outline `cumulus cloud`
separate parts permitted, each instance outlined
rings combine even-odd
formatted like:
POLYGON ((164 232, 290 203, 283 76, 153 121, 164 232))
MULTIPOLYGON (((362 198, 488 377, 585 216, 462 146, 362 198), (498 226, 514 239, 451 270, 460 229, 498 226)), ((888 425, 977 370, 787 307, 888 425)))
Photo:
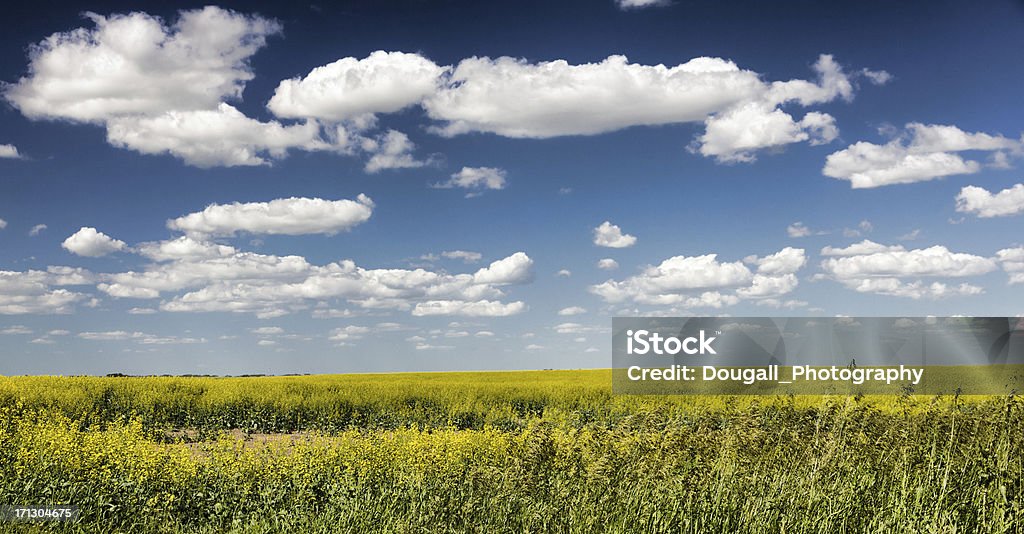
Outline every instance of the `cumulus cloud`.
POLYGON ((921 182, 952 175, 973 174, 981 171, 982 163, 965 157, 960 153, 981 151, 1002 154, 1020 154, 1024 148, 1022 141, 984 133, 969 133, 950 125, 929 125, 918 123, 909 123, 905 130, 888 143, 881 145, 861 141, 828 156, 823 171, 826 176, 849 181, 853 188, 870 188, 888 185, 921 182))
POLYGON ((636 237, 628 234, 624 234, 619 226, 611 224, 610 221, 605 221, 593 230, 594 236, 593 243, 598 246, 612 248, 625 248, 633 246, 637 241, 636 237))
POLYGON ((975 186, 965 186, 956 197, 956 211, 964 213, 970 213, 982 218, 987 218, 1016 215, 1024 212, 1024 184, 1018 184, 994 194, 983 188, 975 186))
POLYGON ((0 144, 0 159, 19 159, 22 157, 17 149, 14 145, 10 144, 0 144))
POLYGON ((264 165, 285 156, 290 149, 345 151, 350 139, 337 137, 338 130, 323 132, 315 120, 287 126, 276 121, 262 122, 245 116, 227 101, 240 99, 246 82, 255 77, 248 60, 281 28, 277 22, 214 7, 180 12, 173 25, 142 12, 107 17, 87 12, 93 27, 57 33, 30 48, 28 74, 4 89, 4 97, 28 118, 105 124, 109 144, 147 154, 169 154, 197 167, 264 165))
POLYGON ((313 122, 291 125, 283 125, 276 121, 262 122, 248 117, 227 103, 221 103, 216 108, 208 110, 172 110, 156 115, 134 115, 109 119, 107 123, 107 140, 113 146, 134 150, 143 154, 169 154, 199 168, 268 165, 271 159, 281 159, 292 148, 310 151, 339 150, 338 146, 322 139, 319 125, 313 122))
POLYGON ((0 314, 5 315, 36 314, 64 314, 72 312, 76 303, 85 299, 86 295, 68 290, 65 286, 85 285, 94 282, 93 275, 86 270, 67 267, 50 267, 45 271, 34 270, 24 271, 0 271, 0 314))
POLYGON ((79 338, 92 341, 133 341, 145 345, 195 344, 206 343, 206 339, 202 338, 181 337, 173 336, 162 336, 136 331, 130 332, 122 330, 115 330, 117 331, 82 332, 77 335, 79 338))
MULTIPOLYGON (((159 309, 171 312, 224 312, 251 313, 265 319, 307 309, 315 302, 318 309, 328 309, 324 317, 335 316, 329 308, 332 300, 341 300, 361 308, 411 311, 416 315, 438 315, 503 316, 525 311, 524 302, 503 303, 504 287, 531 281, 533 260, 520 251, 469 274, 450 274, 419 269, 364 269, 347 260, 316 266, 300 256, 279 256, 246 252, 210 241, 211 236, 230 235, 240 231, 279 234, 330 233, 343 230, 368 218, 373 202, 361 195, 357 201, 325 201, 317 199, 283 199, 266 203, 214 205, 202 211, 169 222, 170 228, 185 231, 188 235, 165 241, 141 243, 134 250, 153 262, 142 270, 96 275, 97 289, 115 298, 161 299, 159 309)), ((477 252, 450 251, 448 257, 477 260, 477 252)), ((346 311, 342 316, 354 315, 346 311)))
POLYGON ((4 97, 26 116, 33 119, 60 119, 84 122, 102 122, 115 117, 213 108, 225 98, 240 98, 246 82, 254 77, 248 62, 252 55, 265 45, 267 37, 280 31, 280 24, 261 17, 243 15, 214 6, 197 10, 181 11, 175 24, 169 25, 158 17, 139 12, 106 17, 93 13, 85 13, 94 26, 55 34, 29 48, 28 75, 5 88, 4 97))
POLYGON ((1009 284, 1024 284, 1024 247, 1018 247, 1005 249, 998 251, 996 256, 1004 271, 1009 274, 1009 284))
POLYGON ((382 170, 391 169, 416 168, 425 166, 429 162, 416 159, 413 155, 415 147, 406 134, 395 130, 390 130, 376 139, 364 138, 362 142, 362 149, 371 155, 364 168, 369 173, 376 173, 382 170))
POLYGON ((578 306, 570 306, 562 309, 558 311, 558 315, 563 316, 570 316, 583 314, 587 311, 585 308, 578 306))
POLYGON ((600 259, 597 263, 597 268, 604 270, 615 270, 619 268, 618 262, 613 259, 609 258, 600 259))
POLYGON ((505 188, 507 174, 505 170, 497 168, 487 167, 463 167, 461 170, 451 175, 449 180, 435 184, 434 187, 439 188, 459 188, 475 190, 500 190, 505 188))
POLYGON ((314 69, 306 77, 281 81, 267 106, 278 117, 302 118, 311 117, 335 121, 353 120, 369 114, 392 113, 417 104, 436 90, 446 69, 417 54, 377 51, 362 59, 348 57, 314 69))
POLYGON ((70 236, 62 243, 62 247, 76 255, 88 257, 100 257, 115 252, 124 250, 126 246, 124 242, 113 238, 91 227, 82 227, 80 230, 70 236))
MULTIPOLYGON (((221 204, 212 204, 200 212, 192 213, 167 222, 168 228, 195 235, 230 236, 243 232, 254 234, 285 235, 324 234, 331 235, 348 230, 368 220, 373 213, 374 202, 365 195, 360 194, 355 200, 326 200, 318 198, 301 198, 295 197, 264 202, 221 204)), ((177 243, 180 247, 192 249, 201 245, 196 241, 183 241, 179 239, 177 243)), ((202 243, 202 247, 210 247, 209 243, 202 243)))
POLYGON ((5 220, 1 219, 0 220, 0 230, 5 229, 8 223, 5 220))
POLYGON ((657 266, 649 266, 640 274, 620 281, 610 280, 600 284, 590 286, 589 291, 611 304, 627 302, 655 306, 671 306, 680 308, 703 307, 720 307, 735 304, 742 298, 756 299, 777 297, 790 292, 796 287, 798 282, 795 273, 807 262, 802 249, 786 248, 779 252, 762 258, 754 256, 747 258, 747 262, 758 265, 756 272, 751 271, 742 261, 730 262, 719 262, 716 253, 690 257, 676 256, 665 260, 657 266))
POLYGON ((935 246, 921 249, 907 250, 900 246, 886 246, 866 240, 845 249, 826 247, 821 254, 829 257, 822 261, 823 277, 831 278, 856 291, 917 299, 924 298, 939 298, 961 295, 975 295, 984 291, 981 287, 965 283, 955 285, 937 281, 928 283, 919 278, 961 278, 982 275, 994 270, 998 267, 993 259, 965 253, 952 252, 944 246, 935 246))

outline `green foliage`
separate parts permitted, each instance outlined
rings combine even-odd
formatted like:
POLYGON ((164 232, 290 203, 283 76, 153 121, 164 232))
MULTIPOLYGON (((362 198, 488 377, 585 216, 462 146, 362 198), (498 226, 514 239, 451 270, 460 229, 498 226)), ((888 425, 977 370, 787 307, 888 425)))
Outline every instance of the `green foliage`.
POLYGON ((1017 532, 1024 530, 1024 419, 1019 398, 829 397, 612 397, 608 371, 507 372, 240 378, 0 378, 0 503, 80 505, 83 516, 77 524, 3 527, 78 532, 806 532, 1017 532))

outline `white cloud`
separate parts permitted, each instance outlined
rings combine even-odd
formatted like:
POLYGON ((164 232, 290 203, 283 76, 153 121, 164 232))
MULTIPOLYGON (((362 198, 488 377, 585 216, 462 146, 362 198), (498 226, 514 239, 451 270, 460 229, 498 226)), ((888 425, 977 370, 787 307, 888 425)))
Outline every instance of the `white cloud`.
POLYGON ((61 286, 73 286, 89 284, 94 281, 92 274, 82 269, 50 266, 46 271, 33 270, 25 271, 0 271, 0 315, 41 314, 63 314, 72 312, 74 304, 85 299, 86 295, 65 289, 61 286))
POLYGON ((748 257, 746 261, 760 265, 757 273, 752 272, 742 261, 732 262, 719 262, 715 253, 695 257, 677 256, 668 259, 656 266, 649 266, 640 274, 621 281, 609 280, 600 284, 590 286, 589 291, 612 304, 626 302, 655 306, 670 306, 682 309, 696 307, 719 307, 736 304, 742 298, 773 298, 791 292, 798 283, 795 273, 806 263, 803 249, 788 248, 763 258, 748 257), (722 293, 733 288, 735 293, 722 293))
POLYGON ((367 152, 372 154, 365 166, 366 173, 374 173, 388 169, 417 168, 427 165, 427 161, 417 160, 412 153, 415 147, 406 134, 395 130, 389 130, 384 134, 376 139, 363 138, 362 149, 367 152))
POLYGON ((524 252, 518 252, 508 257, 492 262, 488 267, 478 270, 473 276, 473 281, 478 284, 504 285, 508 284, 523 283, 530 280, 533 262, 524 252))
POLYGON ((751 162, 756 159, 755 152, 762 149, 806 141, 813 145, 827 144, 838 136, 838 129, 832 116, 823 113, 809 112, 799 121, 769 102, 748 102, 717 114, 705 121, 706 131, 697 139, 695 150, 705 157, 714 157, 721 162, 751 162))
MULTIPOLYGON (((522 301, 504 305, 500 300, 505 294, 501 287, 528 282, 531 278, 532 259, 520 252, 496 261, 472 274, 449 274, 417 269, 362 269, 349 260, 314 266, 301 256, 277 256, 237 251, 230 247, 206 249, 183 245, 180 252, 171 253, 156 244, 145 244, 139 248, 158 260, 141 270, 101 275, 98 289, 114 297, 153 299, 168 296, 160 304, 160 310, 172 312, 223 312, 252 313, 263 318, 275 317, 309 308, 309 302, 316 302, 318 307, 329 308, 335 298, 365 309, 387 309, 412 311, 416 314, 508 315, 526 309, 522 301)), ((340 316, 351 316, 355 314, 346 312, 340 316)), ((330 312, 325 317, 338 316, 330 312)))
POLYGON ((821 265, 826 277, 831 278, 856 291, 917 299, 924 298, 938 298, 980 294, 984 290, 980 287, 966 283, 952 285, 942 282, 927 283, 916 278, 962 278, 985 274, 997 268, 996 262, 989 258, 963 253, 952 252, 942 245, 921 249, 907 250, 899 246, 886 246, 867 241, 842 249, 834 249, 827 247, 821 253, 826 256, 833 256, 822 261, 821 265))
POLYGON ((107 123, 107 140, 113 146, 131 149, 144 154, 170 154, 191 165, 203 168, 219 166, 253 166, 270 164, 270 159, 280 159, 287 155, 288 150, 294 148, 310 151, 327 150, 342 150, 341 145, 322 140, 319 126, 314 122, 291 125, 283 125, 276 121, 262 122, 248 117, 229 104, 221 103, 213 110, 171 110, 158 115, 135 115, 110 119, 107 123))
POLYGON ((786 247, 776 253, 763 257, 754 256, 746 258, 747 262, 758 266, 757 273, 765 275, 783 275, 795 273, 805 265, 807 261, 804 249, 790 247, 786 247))
POLYGON ((82 227, 80 230, 70 236, 62 243, 62 247, 76 255, 88 257, 98 257, 126 249, 124 242, 110 237, 92 227, 82 227))
POLYGON ((609 258, 600 259, 597 263, 597 268, 604 270, 615 270, 619 268, 618 262, 613 259, 609 258))
POLYGON ((707 121, 708 131, 696 141, 695 150, 723 161, 750 161, 755 150, 801 141, 828 142, 837 135, 832 117, 813 111, 798 121, 777 107, 791 101, 806 106, 841 98, 849 100, 853 92, 852 81, 831 57, 823 54, 814 66, 819 81, 795 80, 767 83, 756 73, 725 59, 702 57, 671 67, 630 63, 624 56, 611 56, 601 62, 574 65, 562 60, 534 63, 508 57, 463 59, 445 78, 442 88, 422 102, 429 116, 443 123, 433 129, 446 137, 471 132, 488 132, 512 138, 544 138, 568 135, 592 135, 631 127, 707 121))
MULTIPOLYGON (((168 228, 194 234, 230 236, 240 232, 255 234, 286 235, 321 234, 331 235, 348 230, 368 220, 372 214, 374 203, 369 197, 361 194, 354 200, 327 200, 316 198, 296 198, 278 199, 267 202, 212 204, 200 212, 192 213, 167 222, 168 228)), ((182 243, 182 247, 195 247, 194 242, 182 243)))
POLYGON ((0 144, 0 159, 19 159, 22 157, 17 149, 14 145, 10 144, 0 144))
POLYGON ((1 219, 0 220, 0 230, 5 229, 8 223, 5 220, 1 219))
POLYGON ((45 224, 37 224, 32 227, 29 232, 29 236, 37 236, 44 231, 49 227, 45 224))
POLYGON ((902 133, 885 145, 880 145, 861 141, 828 156, 822 172, 827 176, 850 181, 852 188, 872 188, 886 185, 910 183, 932 180, 946 176, 978 173, 983 165, 977 161, 964 158, 960 153, 968 151, 998 151, 1020 153, 1024 148, 1021 141, 983 133, 967 133, 954 126, 910 123, 902 133))
POLYGON ((857 256, 866 255, 884 252, 898 252, 906 250, 903 246, 897 245, 887 246, 868 240, 863 240, 862 242, 853 244, 845 248, 840 248, 829 246, 824 247, 820 253, 823 256, 857 256))
POLYGON ((571 306, 559 310, 558 315, 563 316, 570 316, 583 314, 587 311, 585 308, 578 306, 571 306))
POLYGON ((963 188, 956 198, 956 211, 964 213, 972 213, 981 218, 987 218, 1016 215, 1024 212, 1024 184, 1018 184, 994 194, 981 187, 973 186, 967 186, 963 188))
POLYGON ((267 106, 278 117, 303 118, 309 117, 335 121, 356 119, 368 114, 395 112, 418 103, 437 90, 444 68, 417 54, 377 51, 362 59, 348 57, 314 69, 306 77, 281 81, 267 106))
POLYGON ((0 335, 29 335, 33 333, 32 330, 22 325, 14 325, 0 330, 0 335))
POLYGON ((924 249, 878 251, 870 253, 829 258, 822 262, 822 266, 826 272, 841 279, 872 277, 903 277, 908 276, 953 277, 976 276, 995 270, 995 264, 991 259, 966 253, 953 253, 943 246, 934 246, 924 249))
POLYGON ((439 183, 433 185, 433 187, 440 188, 457 188, 483 190, 500 190, 505 188, 506 184, 506 177, 507 173, 503 169, 488 167, 463 167, 459 172, 452 174, 449 180, 439 183))
POLYGON ((647 7, 664 6, 671 4, 669 0, 615 0, 615 2, 622 10, 638 9, 647 7))
POLYGON ((412 315, 417 316, 448 315, 461 315, 473 317, 498 317, 514 315, 526 311, 526 305, 520 301, 505 303, 495 301, 483 300, 471 302, 467 301, 439 300, 441 301, 429 301, 418 303, 412 311, 412 315))
POLYGON ((161 336, 137 331, 131 332, 120 330, 115 331, 88 332, 82 332, 77 335, 79 338, 92 341, 132 341, 144 345, 198 344, 206 343, 206 339, 202 338, 179 337, 175 336, 161 336))
POLYGON ((619 226, 611 224, 610 221, 605 221, 593 230, 594 236, 594 244, 599 246, 613 248, 625 248, 633 246, 637 241, 636 237, 628 234, 624 234, 619 226))
POLYGON ((482 259, 482 254, 477 252, 458 250, 451 251, 443 251, 440 256, 450 259, 457 259, 461 260, 465 263, 476 263, 482 259))
POLYGON ((279 335, 284 333, 284 329, 280 327, 274 327, 261 327, 249 330, 254 334, 262 336, 271 335, 279 335))
POLYGON ((1005 272, 1009 273, 1009 284, 1024 284, 1024 246, 1010 249, 1004 249, 997 252, 997 258, 1005 272))
POLYGON ((789 237, 794 238, 798 238, 810 236, 813 232, 803 223, 798 221, 792 224, 787 227, 787 233, 789 237))
POLYGON ((215 7, 181 12, 172 26, 158 18, 141 12, 106 17, 92 13, 85 13, 95 27, 54 34, 29 49, 29 75, 4 88, 4 97, 27 117, 35 119, 63 119, 84 122, 99 122, 128 115, 157 114, 173 110, 210 109, 226 98, 240 98, 246 82, 254 77, 248 59, 264 45, 267 37, 281 31, 278 23, 256 16, 248 16, 215 7))
POLYGON ((566 269, 560 269, 556 274, 557 277, 566 278, 568 278, 572 276, 572 274, 570 270, 566 269))
POLYGON ((363 326, 350 325, 334 329, 329 334, 328 340, 343 342, 361 339, 366 334, 370 333, 370 328, 363 326))

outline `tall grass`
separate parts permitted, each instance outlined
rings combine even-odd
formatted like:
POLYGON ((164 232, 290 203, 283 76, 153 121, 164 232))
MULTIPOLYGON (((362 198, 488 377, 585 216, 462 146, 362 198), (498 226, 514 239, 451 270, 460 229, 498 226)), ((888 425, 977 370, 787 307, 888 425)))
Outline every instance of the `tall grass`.
POLYGON ((913 397, 845 398, 612 397, 602 372, 536 372, 230 379, 177 379, 9 378, 0 383, 0 503, 72 503, 81 506, 83 517, 77 524, 54 527, 71 531, 258 532, 1024 532, 1024 423, 1019 398, 942 399, 913 397), (205 424, 214 439, 168 439, 169 430, 205 424), (294 432, 251 440, 229 428, 294 432))

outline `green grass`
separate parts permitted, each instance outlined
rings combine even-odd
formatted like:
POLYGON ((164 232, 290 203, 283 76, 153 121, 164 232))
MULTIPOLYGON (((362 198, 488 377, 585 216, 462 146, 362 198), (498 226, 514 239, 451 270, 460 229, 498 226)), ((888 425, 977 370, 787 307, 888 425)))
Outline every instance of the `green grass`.
POLYGON ((1024 532, 1023 403, 1014 397, 836 396, 720 397, 611 396, 609 370, 490 373, 441 373, 244 378, 168 378, 0 377, 0 504, 73 503, 82 507, 81 522, 43 529, 92 532, 896 532, 1024 532))

